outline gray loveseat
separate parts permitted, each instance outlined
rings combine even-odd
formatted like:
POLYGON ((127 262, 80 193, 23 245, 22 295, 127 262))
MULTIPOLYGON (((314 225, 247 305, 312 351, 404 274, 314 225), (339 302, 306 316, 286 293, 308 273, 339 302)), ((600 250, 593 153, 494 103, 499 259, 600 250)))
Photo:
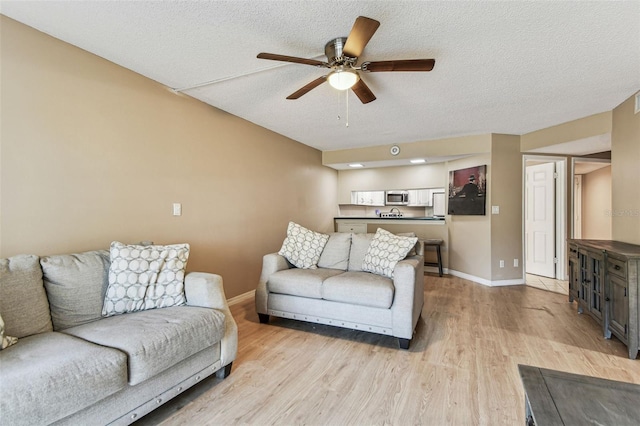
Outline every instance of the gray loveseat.
POLYGON ((74 424, 78 425, 129 424, 213 373, 222 379, 228 375, 237 352, 237 327, 226 303, 221 276, 205 273, 188 273, 185 278, 186 305, 154 309, 103 318, 101 315, 110 261, 109 251, 94 251, 77 254, 43 257, 24 255, 0 260, 0 314, 5 322, 5 335, 18 337, 17 343, 0 351, 0 425, 74 424))
POLYGON ((261 323, 268 323, 270 315, 394 336, 398 338, 400 348, 408 349, 424 304, 424 263, 422 242, 418 241, 414 249, 407 257, 396 264, 392 278, 362 271, 362 264, 374 234, 332 233, 321 255, 317 269, 300 269, 295 267, 284 257, 275 252, 264 256, 261 276, 255 294, 256 309, 261 323))

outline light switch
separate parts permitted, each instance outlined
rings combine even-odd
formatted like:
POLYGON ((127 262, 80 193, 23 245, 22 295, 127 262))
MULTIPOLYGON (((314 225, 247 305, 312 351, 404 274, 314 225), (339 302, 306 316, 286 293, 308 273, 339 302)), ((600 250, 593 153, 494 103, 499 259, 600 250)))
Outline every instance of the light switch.
POLYGON ((499 214, 499 206, 492 206, 491 209, 492 214, 499 214))
POLYGON ((182 210, 181 203, 173 203, 173 215, 176 216, 181 216, 182 212, 182 210))

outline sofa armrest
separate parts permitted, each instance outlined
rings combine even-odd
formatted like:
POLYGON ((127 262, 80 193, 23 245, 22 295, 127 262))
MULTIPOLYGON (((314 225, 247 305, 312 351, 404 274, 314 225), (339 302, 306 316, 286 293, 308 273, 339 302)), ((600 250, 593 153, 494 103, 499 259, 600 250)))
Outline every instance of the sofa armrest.
POLYGON ((268 291, 266 285, 271 275, 276 272, 291 268, 291 265, 284 256, 282 256, 277 253, 271 253, 263 256, 262 270, 259 282, 255 292, 255 304, 257 313, 267 314, 267 307, 268 291))
POLYGON ((222 277, 216 274, 197 272, 190 272, 185 277, 185 293, 188 306, 195 306, 215 309, 221 311, 225 316, 225 332, 221 344, 221 356, 222 366, 226 366, 235 359, 237 354, 238 336, 237 325, 232 315, 228 305, 224 290, 222 277))
POLYGON ((394 269, 393 283, 395 288, 394 300, 391 308, 392 312, 394 336, 406 339, 411 339, 416 325, 422 311, 424 303, 424 260, 423 256, 418 255, 409 257, 397 263, 394 269))

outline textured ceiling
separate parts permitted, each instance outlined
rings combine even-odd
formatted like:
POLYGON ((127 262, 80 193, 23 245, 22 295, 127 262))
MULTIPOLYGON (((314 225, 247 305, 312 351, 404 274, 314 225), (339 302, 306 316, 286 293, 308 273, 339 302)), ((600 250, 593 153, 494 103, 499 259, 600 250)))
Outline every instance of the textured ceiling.
POLYGON ((184 93, 317 149, 330 150, 419 141, 472 134, 496 133, 521 134, 612 109, 640 89, 640 1, 614 2, 572 2, 304 1, 214 1, 208 2, 132 1, 1 1, 1 13, 175 89, 215 82, 184 93), (362 74, 378 100, 363 106, 352 92, 348 98, 348 128, 346 95, 324 84, 295 101, 285 97, 327 71, 310 66, 275 62, 255 58, 259 51, 324 60, 324 44, 334 38, 348 35, 355 18, 361 14, 382 22, 359 61, 425 58, 436 58, 435 70, 425 73, 390 73, 362 74))

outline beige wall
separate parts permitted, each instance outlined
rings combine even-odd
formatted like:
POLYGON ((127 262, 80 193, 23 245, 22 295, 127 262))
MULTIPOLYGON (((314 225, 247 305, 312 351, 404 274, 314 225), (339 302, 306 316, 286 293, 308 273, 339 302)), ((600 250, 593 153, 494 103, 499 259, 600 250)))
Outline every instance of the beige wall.
MULTIPOLYGON (((491 145, 481 148, 491 150, 489 154, 474 155, 466 158, 433 165, 397 167, 338 171, 338 198, 341 203, 349 203, 351 190, 398 189, 438 186, 448 187, 449 171, 487 164, 487 182, 489 189, 486 201, 487 215, 481 216, 447 215, 445 226, 417 226, 397 225, 384 227, 392 232, 415 232, 422 238, 440 238, 444 240, 443 253, 443 263, 446 268, 490 282, 518 280, 522 279, 522 158, 519 135, 482 135, 478 140, 489 140, 491 145), (491 205, 500 205, 500 215, 491 215, 491 205), (519 259, 519 267, 513 267, 513 258, 519 259), (499 268, 499 260, 505 260, 505 268, 499 268)), ((375 232, 375 226, 370 226, 369 232, 375 232)))
POLYGON ((522 279, 523 275, 522 267, 523 263, 522 222, 523 218, 522 209, 523 204, 522 191, 522 155, 520 151, 520 136, 493 134, 492 139, 490 193, 490 202, 487 206, 487 213, 491 219, 491 277, 493 281, 522 279), (495 215, 491 214, 491 209, 494 205, 499 207, 499 214, 495 215), (505 268, 500 268, 500 260, 504 260, 505 268), (518 267, 514 267, 514 259, 518 259, 518 267))
POLYGON ((476 154, 490 152, 491 148, 491 134, 485 134, 468 136, 398 144, 402 151, 396 156, 392 156, 389 151, 391 145, 331 151, 323 151, 323 164, 327 165, 344 164, 355 162, 376 162, 404 160, 409 160, 414 158, 441 157, 476 154))
POLYGON ((582 180, 582 239, 599 239, 610 240, 612 236, 611 203, 611 194, 612 190, 611 181, 611 167, 608 166, 583 175, 582 180))
POLYGON ((612 153, 611 157, 612 185, 612 235, 614 240, 640 245, 640 113, 634 114, 635 98, 632 96, 613 110, 612 125, 612 153))
MULTIPOLYGON (((448 256, 449 268, 455 271, 481 278, 485 280, 491 280, 491 218, 489 214, 484 216, 446 215, 446 220, 448 224, 449 239, 448 256)), ((485 154, 452 161, 447 163, 447 177, 448 171, 483 165, 487 165, 487 186, 490 187, 492 180, 491 154, 485 154)), ((486 206, 489 213, 493 195, 491 190, 487 193, 486 206)))
POLYGON ((521 136, 521 151, 524 152, 535 149, 539 149, 553 145, 580 140, 611 133, 612 125, 612 115, 611 111, 593 115, 529 133, 525 134, 521 136))
POLYGON ((112 240, 127 242, 151 240, 157 243, 190 242, 191 252, 188 269, 222 274, 228 298, 255 289, 264 254, 280 249, 289 219, 319 231, 331 232, 337 208, 337 172, 321 165, 322 153, 188 97, 175 95, 158 83, 1 16, 1 83, 0 258, 22 253, 49 254, 107 248, 112 240), (174 201, 182 203, 183 215, 175 218, 171 213, 174 201))

